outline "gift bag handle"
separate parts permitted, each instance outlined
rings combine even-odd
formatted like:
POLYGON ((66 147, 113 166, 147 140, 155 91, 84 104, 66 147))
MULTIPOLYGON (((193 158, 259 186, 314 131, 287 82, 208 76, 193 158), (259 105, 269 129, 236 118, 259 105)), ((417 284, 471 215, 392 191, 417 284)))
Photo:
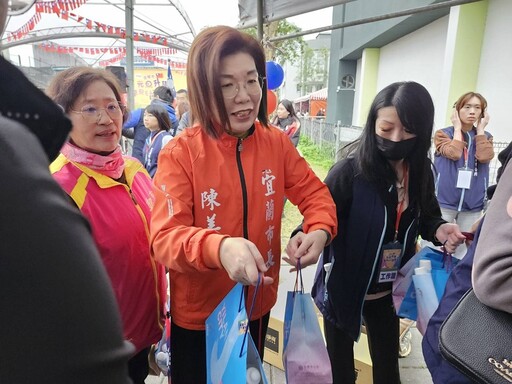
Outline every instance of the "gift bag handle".
MULTIPOLYGON (((241 357, 243 352, 247 337, 247 334, 249 330, 249 323, 252 316, 253 311, 255 304, 255 302, 258 291, 260 284, 262 284, 263 280, 263 274, 259 272, 258 279, 253 295, 251 305, 248 316, 246 329, 244 335, 240 352, 239 357, 241 357)), ((243 296, 243 291, 242 289, 241 302, 242 304, 243 296)))
POLYGON ((304 294, 304 286, 302 274, 302 270, 300 260, 299 258, 297 261, 297 270, 295 283, 294 288, 294 294, 297 292, 304 294))
POLYGON ((448 272, 450 272, 452 269, 453 268, 452 263, 451 254, 446 251, 445 245, 448 240, 446 240, 443 244, 441 248, 443 252, 443 268, 448 272))

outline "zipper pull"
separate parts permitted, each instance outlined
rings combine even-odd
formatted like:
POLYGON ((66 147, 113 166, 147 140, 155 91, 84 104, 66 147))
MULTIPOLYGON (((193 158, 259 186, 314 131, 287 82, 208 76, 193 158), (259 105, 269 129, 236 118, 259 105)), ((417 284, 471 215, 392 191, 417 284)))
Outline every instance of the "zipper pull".
POLYGON ((241 152, 243 149, 243 139, 239 139, 238 148, 238 152, 241 152))
POLYGON ((132 191, 131 188, 127 188, 129 189, 129 193, 135 205, 138 205, 138 203, 135 197, 135 196, 132 191))

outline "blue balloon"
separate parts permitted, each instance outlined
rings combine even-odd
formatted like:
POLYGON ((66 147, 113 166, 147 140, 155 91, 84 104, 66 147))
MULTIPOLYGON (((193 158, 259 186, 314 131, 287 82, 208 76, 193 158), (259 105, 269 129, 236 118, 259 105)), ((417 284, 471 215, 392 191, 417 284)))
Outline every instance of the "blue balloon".
POLYGON ((269 90, 273 90, 281 86, 283 82, 284 78, 284 71, 282 67, 277 63, 273 61, 266 61, 267 83, 267 87, 269 90))

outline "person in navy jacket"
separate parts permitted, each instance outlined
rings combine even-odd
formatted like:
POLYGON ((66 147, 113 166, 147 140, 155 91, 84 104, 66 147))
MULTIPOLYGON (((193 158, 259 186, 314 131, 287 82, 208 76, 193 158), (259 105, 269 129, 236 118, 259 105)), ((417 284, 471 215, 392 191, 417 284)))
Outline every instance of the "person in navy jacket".
POLYGON ((150 135, 146 138, 143 150, 144 165, 150 176, 153 178, 157 169, 158 156, 161 149, 174 137, 168 132, 170 128, 171 123, 166 110, 163 106, 156 104, 151 104, 145 109, 143 118, 145 127, 150 131, 150 135))
MULTIPOLYGON (((398 359, 399 341, 399 320, 393 306, 391 290, 398 271, 415 253, 418 236, 442 244, 452 253, 465 238, 456 224, 450 224, 443 220, 435 195, 430 161, 428 157, 434 117, 434 106, 428 91, 420 84, 413 82, 397 82, 386 87, 378 93, 373 102, 361 138, 348 147, 348 156, 334 165, 325 180, 336 204, 339 234, 323 252, 311 294, 324 317, 325 336, 332 367, 334 384, 355 384, 355 373, 353 347, 360 335, 363 322, 366 328, 372 360, 373 384, 400 384, 398 359)), ((293 252, 289 245, 287 253, 293 252)))
MULTIPOLYGON (((133 140, 133 144, 131 156, 135 157, 142 163, 144 163, 143 150, 147 136, 149 136, 150 132, 144 125, 144 112, 145 108, 140 108, 130 112, 130 114, 127 120, 123 125, 122 135, 133 140)), ((154 89, 152 102, 150 103, 162 106, 167 110, 171 124, 170 132, 173 137, 175 135, 179 122, 176 116, 174 105, 174 97, 171 90, 165 86, 160 86, 154 89)))

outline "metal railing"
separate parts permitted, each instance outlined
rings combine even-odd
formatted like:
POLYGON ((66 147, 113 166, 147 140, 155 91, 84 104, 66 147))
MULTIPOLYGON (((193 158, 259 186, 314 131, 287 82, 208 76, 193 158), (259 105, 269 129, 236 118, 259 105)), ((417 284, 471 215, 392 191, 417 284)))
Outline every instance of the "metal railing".
POLYGON ((120 141, 121 149, 123 154, 131 156, 132 152, 133 143, 133 139, 129 139, 123 136, 120 141))
POLYGON ((352 126, 344 126, 339 123, 338 124, 326 123, 324 118, 313 117, 311 118, 301 118, 301 134, 306 136, 323 152, 327 151, 334 162, 338 160, 340 149, 345 145, 353 141, 359 137, 362 131, 362 127, 352 126))
POLYGON ((495 155, 493 159, 491 160, 490 165, 489 185, 495 184, 496 182, 497 171, 501 164, 498 159, 498 154, 510 144, 506 142, 493 142, 493 146, 495 155))
MULTIPOLYGON (((353 141, 359 137, 362 132, 363 127, 353 126, 344 126, 340 124, 334 124, 325 122, 324 118, 312 117, 308 118, 300 117, 301 125, 301 134, 307 137, 323 152, 327 152, 333 160, 333 163, 339 160, 340 149, 345 145, 353 141)), ((498 160, 498 156, 499 152, 506 148, 509 143, 505 142, 494 142, 493 144, 495 155, 490 164, 490 170, 489 185, 496 183, 496 177, 497 171, 501 164, 498 160)))

